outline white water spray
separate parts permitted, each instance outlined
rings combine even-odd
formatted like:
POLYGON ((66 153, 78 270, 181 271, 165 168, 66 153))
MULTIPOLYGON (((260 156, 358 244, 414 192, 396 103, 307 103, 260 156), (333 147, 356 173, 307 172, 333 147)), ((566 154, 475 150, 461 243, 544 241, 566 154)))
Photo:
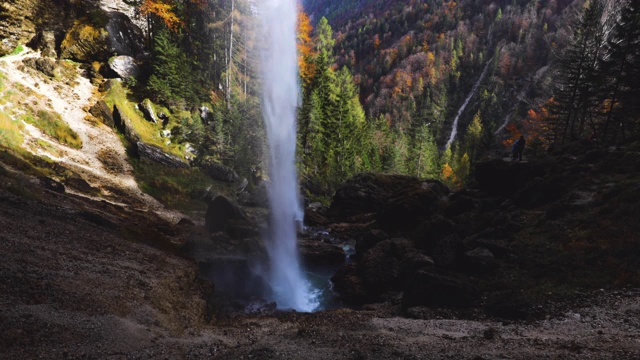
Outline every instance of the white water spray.
POLYGON ((466 108, 468 104, 473 97, 477 91, 487 72, 492 59, 489 59, 486 64, 479 78, 473 87, 471 91, 460 108, 459 109, 452 126, 452 130, 449 138, 446 144, 445 149, 450 148, 457 134, 457 130, 459 119, 462 114, 466 108))
POLYGON ((314 311, 319 305, 318 295, 311 288, 301 269, 297 245, 296 222, 302 221, 303 213, 299 199, 297 177, 295 165, 296 139, 296 110, 298 103, 299 90, 296 39, 296 23, 297 17, 296 0, 264 0, 262 11, 264 41, 262 45, 262 78, 263 94, 262 101, 263 113, 270 149, 270 167, 271 185, 269 189, 269 197, 271 209, 270 236, 266 243, 270 259, 270 270, 269 279, 273 292, 273 299, 281 309, 294 309, 298 311, 309 312, 314 311))

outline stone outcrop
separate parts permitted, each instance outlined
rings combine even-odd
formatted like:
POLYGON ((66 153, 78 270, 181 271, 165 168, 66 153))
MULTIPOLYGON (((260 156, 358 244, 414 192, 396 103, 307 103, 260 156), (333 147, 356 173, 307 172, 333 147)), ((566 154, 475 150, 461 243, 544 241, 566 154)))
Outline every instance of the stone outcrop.
MULTIPOLYGON (((152 123, 157 124, 158 122, 159 121, 154 109, 153 104, 150 99, 144 99, 138 106, 138 107, 143 114, 146 120, 152 123)), ((169 130, 169 134, 170 136, 170 132, 169 130)))
POLYGON ((209 160, 202 162, 199 166, 205 174, 214 180, 218 181, 229 182, 234 182, 239 180, 239 176, 235 172, 234 170, 224 165, 209 160))
POLYGON ((120 55, 109 58, 108 65, 110 71, 117 77, 125 79, 132 77, 137 77, 140 73, 140 69, 135 60, 132 56, 124 55, 120 55))
POLYGON ((209 203, 205 217, 205 228, 211 233, 226 231, 229 224, 233 222, 239 223, 252 224, 244 211, 240 207, 225 196, 218 196, 209 203))
POLYGON ((302 240, 298 243, 303 264, 307 266, 322 266, 339 265, 345 262, 345 252, 341 247, 320 241, 310 240, 302 240))
POLYGON ((134 25, 126 15, 116 12, 110 12, 105 14, 99 19, 82 18, 77 20, 71 29, 67 32, 61 45, 61 58, 70 59, 82 62, 101 61, 105 62, 114 55, 124 55, 134 57, 141 55, 144 50, 144 37, 141 30, 134 25))
POLYGON ((26 66, 30 67, 40 72, 49 77, 55 77, 56 64, 55 61, 49 58, 27 58, 22 61, 26 66))
POLYGON ((98 100, 89 110, 90 114, 92 115, 101 122, 106 125, 113 128, 115 125, 113 115, 109 107, 104 100, 98 100))
POLYGON ((385 212, 380 219, 384 224, 391 227, 402 226, 416 221, 420 218, 430 215, 437 206, 440 199, 448 194, 449 190, 438 181, 430 180, 421 180, 417 178, 408 176, 364 173, 357 175, 349 180, 337 190, 327 215, 339 218, 346 218, 371 213, 385 212))
POLYGON ((18 45, 25 44, 36 35, 36 24, 33 15, 36 11, 39 4, 39 0, 8 0, 0 2, 0 57, 12 52, 18 45))
POLYGON ((137 153, 140 158, 141 159, 155 162, 171 168, 182 168, 186 169, 191 167, 188 163, 176 156, 168 154, 161 149, 155 146, 139 141, 136 143, 136 147, 137 153))

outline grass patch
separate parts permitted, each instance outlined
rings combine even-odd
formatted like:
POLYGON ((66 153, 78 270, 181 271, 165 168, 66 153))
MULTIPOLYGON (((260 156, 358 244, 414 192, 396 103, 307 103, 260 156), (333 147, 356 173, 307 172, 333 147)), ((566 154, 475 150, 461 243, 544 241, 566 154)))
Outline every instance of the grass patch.
POLYGON ((24 51, 24 47, 23 45, 19 45, 8 55, 17 55, 24 51))
POLYGON ((160 136, 161 129, 161 124, 154 124, 145 120, 143 114, 135 108, 135 103, 130 101, 127 96, 127 92, 121 83, 114 81, 108 91, 104 100, 111 109, 116 105, 123 112, 123 116, 128 118, 131 122, 134 131, 140 138, 142 142, 153 145, 161 149, 165 152, 179 157, 184 159, 184 153, 182 148, 174 143, 166 145, 166 140, 160 136))
POLYGON ((23 142, 23 136, 21 132, 24 126, 24 125, 17 121, 12 120, 6 113, 0 111, 0 146, 11 148, 16 148, 20 146, 23 142))
POLYGON ((163 165, 136 159, 130 160, 134 169, 134 175, 141 189, 165 205, 172 208, 187 212, 194 211, 202 211, 206 210, 206 204, 200 199, 207 189, 220 194, 230 194, 234 191, 231 185, 223 184, 213 181, 207 176, 197 169, 183 169, 169 168, 163 165))
POLYGON ((25 121, 41 129, 43 132, 59 141, 61 143, 76 149, 82 149, 82 142, 78 134, 74 131, 63 121, 61 116, 57 113, 43 110, 38 110, 34 116, 28 115, 24 117, 25 121))

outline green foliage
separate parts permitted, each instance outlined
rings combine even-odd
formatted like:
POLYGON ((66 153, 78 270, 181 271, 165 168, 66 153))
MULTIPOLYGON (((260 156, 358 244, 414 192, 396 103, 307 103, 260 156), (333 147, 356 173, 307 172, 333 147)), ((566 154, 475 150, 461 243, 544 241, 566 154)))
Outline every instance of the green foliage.
POLYGON ((18 148, 23 142, 23 137, 21 132, 23 125, 19 121, 15 121, 10 118, 7 114, 0 110, 0 146, 9 148, 14 149, 18 148))
POLYGON ((24 118, 25 121, 39 128, 46 134, 52 137, 61 143, 77 149, 82 148, 82 142, 78 134, 70 128, 58 113, 42 110, 38 110, 35 116, 27 115, 24 118))
POLYGON ((178 45, 169 31, 162 28, 154 38, 153 59, 153 71, 148 83, 148 87, 149 91, 157 100, 168 103, 175 103, 181 99, 185 99, 189 101, 197 101, 197 97, 194 90, 195 78, 188 59, 185 53, 178 45))
POLYGON ((23 45, 19 45, 9 54, 12 55, 16 55, 22 53, 24 51, 24 47, 23 45))
POLYGON ((141 161, 137 159, 131 159, 130 161, 133 166, 136 179, 141 189, 146 193, 152 196, 162 203, 170 207, 185 211, 202 211, 206 210, 206 204, 198 199, 207 188, 222 194, 230 194, 232 190, 223 185, 214 182, 207 176, 196 169, 183 169, 169 168, 160 164, 151 162, 141 161))
MULTIPOLYGON (((160 136, 161 124, 154 124, 145 120, 143 115, 135 106, 135 102, 128 100, 129 95, 127 89, 123 87, 120 82, 112 82, 110 87, 105 96, 104 100, 110 108, 118 107, 123 114, 122 115, 130 120, 133 129, 143 142, 156 146, 168 153, 184 158, 184 153, 182 148, 177 144, 167 144, 167 141, 160 136)), ((163 111, 169 115, 171 115, 167 108, 160 107, 163 111)), ((170 123, 174 123, 177 121, 171 117, 170 123)))

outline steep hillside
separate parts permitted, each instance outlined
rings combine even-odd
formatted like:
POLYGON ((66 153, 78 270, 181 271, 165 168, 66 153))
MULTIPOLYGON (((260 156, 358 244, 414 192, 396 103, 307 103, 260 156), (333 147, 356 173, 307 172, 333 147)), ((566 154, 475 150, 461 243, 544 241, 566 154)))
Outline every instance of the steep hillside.
POLYGON ((551 95, 551 80, 554 72, 549 70, 556 60, 557 53, 565 46, 566 34, 563 28, 571 23, 584 1, 506 1, 446 2, 425 0, 401 2, 333 1, 306 1, 305 8, 315 20, 326 15, 336 32, 336 53, 338 66, 347 65, 354 73, 354 78, 360 86, 360 95, 369 117, 382 116, 412 137, 409 128, 418 128, 424 124, 430 126, 442 146, 451 135, 456 114, 468 99, 468 104, 462 113, 458 127, 464 137, 465 129, 475 114, 479 114, 488 137, 493 133, 499 138, 507 135, 501 132, 509 121, 519 121, 526 118, 528 110, 538 111, 551 95), (488 66, 488 76, 481 78, 481 73, 488 66), (471 92, 477 82, 477 92, 471 92))

